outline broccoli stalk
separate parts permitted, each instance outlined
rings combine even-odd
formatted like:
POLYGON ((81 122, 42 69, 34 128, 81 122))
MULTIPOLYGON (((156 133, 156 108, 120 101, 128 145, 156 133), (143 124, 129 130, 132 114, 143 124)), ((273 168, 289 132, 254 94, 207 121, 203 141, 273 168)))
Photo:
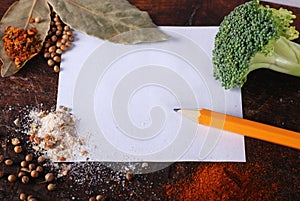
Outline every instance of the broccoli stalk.
POLYGON ((267 68, 275 71, 300 77, 300 45, 292 42, 283 37, 279 38, 274 45, 274 51, 272 55, 266 56, 262 53, 258 53, 250 60, 249 65, 249 71, 248 73, 256 69, 263 68, 267 68))
POLYGON ((219 30, 215 38, 215 46, 213 52, 214 76, 216 79, 221 81, 222 85, 226 90, 237 86, 241 88, 246 81, 248 74, 252 71, 261 68, 266 68, 283 73, 296 76, 300 76, 300 45, 292 41, 299 37, 299 32, 291 24, 296 17, 293 13, 283 8, 277 9, 266 7, 259 4, 259 0, 253 0, 237 7, 228 15, 224 19, 220 25, 219 30))

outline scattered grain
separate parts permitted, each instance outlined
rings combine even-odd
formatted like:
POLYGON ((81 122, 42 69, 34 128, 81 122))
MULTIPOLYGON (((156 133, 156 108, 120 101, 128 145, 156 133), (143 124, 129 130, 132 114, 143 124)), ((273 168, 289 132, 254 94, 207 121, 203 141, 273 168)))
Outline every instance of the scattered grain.
POLYGON ((143 162, 141 166, 143 168, 145 168, 149 166, 150 165, 146 162, 143 162))
POLYGON ((11 183, 15 182, 16 180, 16 176, 14 175, 9 175, 8 177, 8 181, 11 183))
POLYGON ((13 161, 11 159, 7 159, 7 161, 6 159, 4 163, 8 166, 9 166, 13 165, 13 161))
POLYGON ((61 60, 60 56, 54 56, 53 59, 54 62, 59 63, 61 60))
POLYGON ((17 138, 12 138, 11 140, 11 144, 15 146, 20 144, 20 140, 17 138))
POLYGON ((40 23, 41 22, 41 18, 39 17, 35 17, 35 21, 36 23, 40 23))
POLYGON ((47 189, 50 191, 51 191, 55 190, 55 184, 51 183, 47 185, 47 189))
POLYGON ((48 66, 52 67, 53 66, 55 65, 55 62, 51 59, 50 58, 47 62, 48 66))
POLYGON ((44 42, 44 48, 46 49, 50 47, 51 46, 51 42, 48 40, 44 42))
POLYGON ((81 153, 82 157, 83 156, 88 154, 88 151, 86 150, 82 150, 81 153))
POLYGON ((20 146, 15 146, 14 148, 14 152, 17 153, 21 153, 22 151, 22 147, 20 146))
POLYGON ((63 26, 62 28, 61 24, 57 24, 57 29, 61 31, 63 30, 63 26))
POLYGON ((32 148, 34 150, 37 152, 40 151, 40 147, 35 145, 33 145, 32 148))
POLYGON ((31 172, 27 167, 23 167, 19 170, 21 171, 30 173, 31 172))
POLYGON ((68 31, 67 30, 66 35, 68 35, 68 37, 72 35, 73 35, 72 32, 73 31, 68 31))
POLYGON ((26 173, 22 171, 20 172, 19 172, 17 176, 19 177, 17 178, 21 178, 26 175, 26 173))
POLYGON ((96 198, 95 197, 91 197, 90 196, 89 201, 96 201, 96 198))
POLYGON ((72 46, 72 43, 68 41, 68 42, 65 43, 65 44, 68 48, 72 46))
POLYGON ((24 193, 20 193, 19 198, 21 201, 25 201, 27 198, 26 194, 24 193))
POLYGON ((96 197, 96 201, 104 201, 105 197, 102 195, 97 195, 96 197))
POLYGON ((43 167, 41 166, 37 166, 36 169, 36 171, 41 172, 39 173, 43 172, 43 167))
POLYGON ((16 118, 13 123, 17 126, 20 127, 21 126, 20 123, 20 119, 18 118, 16 118))
POLYGON ((31 152, 29 155, 28 153, 25 157, 25 159, 28 163, 29 162, 33 160, 33 154, 31 152))
POLYGON ((62 51, 66 51, 67 50, 67 46, 65 45, 61 45, 60 48, 62 51))
POLYGON ((69 41, 73 42, 75 39, 76 38, 72 35, 70 36, 69 37, 69 41))
POLYGON ((29 181, 29 177, 25 175, 23 176, 22 176, 21 180, 23 184, 27 184, 29 181))
POLYGON ((60 49, 56 49, 56 53, 60 55, 64 52, 60 49))
POLYGON ((64 28, 65 31, 70 31, 70 26, 66 25, 64 28))
POLYGON ((53 71, 57 73, 60 72, 60 67, 57 65, 56 65, 52 68, 55 70, 53 71))
POLYGON ((33 163, 30 163, 28 166, 28 168, 30 171, 35 169, 36 167, 37 166, 33 163))
POLYGON ((55 35, 51 36, 51 38, 52 42, 56 42, 57 41, 57 37, 58 36, 55 35))
POLYGON ((49 47, 48 51, 51 53, 56 51, 56 46, 53 46, 49 47))
POLYGON ((43 163, 45 160, 44 156, 42 155, 38 157, 37 162, 39 163, 43 163))
POLYGON ((48 182, 52 182, 54 180, 54 176, 53 173, 47 173, 45 176, 45 181, 48 182))
POLYGON ((133 176, 133 174, 129 172, 127 172, 125 176, 128 181, 132 180, 133 176))
POLYGON ((55 52, 53 52, 50 54, 50 58, 54 61, 53 59, 57 54, 55 49, 55 52))
POLYGON ((0 162, 3 162, 5 158, 4 155, 0 155, 0 162))
POLYGON ((33 172, 32 170, 30 174, 32 178, 37 178, 39 176, 39 172, 35 170, 33 170, 33 172))
POLYGON ((61 30, 57 30, 55 33, 56 36, 58 36, 62 35, 62 31, 61 30))
POLYGON ((20 165, 22 166, 20 167, 26 167, 28 165, 27 161, 21 161, 20 165))
POLYGON ((62 39, 68 40, 69 36, 66 34, 62 36, 62 39))
POLYGON ((44 54, 44 58, 49 59, 51 55, 49 52, 45 52, 44 54))
POLYGON ((58 160, 59 161, 61 162, 66 161, 66 158, 64 157, 59 157, 58 160))
POLYGON ((64 44, 68 41, 65 39, 61 39, 61 43, 64 44))

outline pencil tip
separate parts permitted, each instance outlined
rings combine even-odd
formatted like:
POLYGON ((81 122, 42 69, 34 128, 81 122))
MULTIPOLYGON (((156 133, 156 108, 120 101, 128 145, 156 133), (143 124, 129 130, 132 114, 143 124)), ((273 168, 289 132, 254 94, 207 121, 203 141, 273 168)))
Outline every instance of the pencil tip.
POLYGON ((177 112, 182 109, 178 108, 175 108, 174 111, 177 112))

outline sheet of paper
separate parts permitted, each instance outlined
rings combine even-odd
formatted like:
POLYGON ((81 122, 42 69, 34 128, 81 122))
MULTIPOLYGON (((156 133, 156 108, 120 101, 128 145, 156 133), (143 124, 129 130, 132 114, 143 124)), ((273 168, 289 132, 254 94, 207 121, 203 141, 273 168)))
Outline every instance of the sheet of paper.
POLYGON ((171 37, 168 41, 133 45, 114 44, 78 32, 74 32, 76 39, 72 50, 65 53, 62 60, 60 72, 57 105, 69 106, 78 120, 78 134, 82 136, 89 135, 89 156, 92 161, 162 161, 166 162, 183 161, 245 161, 244 137, 236 134, 199 125, 185 118, 173 111, 174 108, 205 108, 237 116, 242 116, 241 91, 237 89, 225 91, 213 77, 211 60, 214 38, 218 28, 214 27, 159 27, 171 37))
POLYGON ((262 1, 274 3, 284 5, 290 6, 297 7, 299 8, 300 6, 300 1, 298 0, 262 0, 262 1))

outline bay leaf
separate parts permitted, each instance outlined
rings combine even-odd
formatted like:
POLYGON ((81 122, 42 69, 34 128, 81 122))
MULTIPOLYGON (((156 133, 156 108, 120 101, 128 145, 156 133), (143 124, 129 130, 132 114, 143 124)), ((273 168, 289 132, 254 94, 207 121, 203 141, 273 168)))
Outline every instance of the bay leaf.
POLYGON ((144 42, 153 42, 167 40, 168 36, 161 32, 157 26, 152 21, 147 12, 141 11, 126 0, 52 0, 48 0, 56 12, 60 17, 64 23, 68 24, 71 28, 102 39, 117 43, 134 44, 144 42))
MULTIPOLYGON (((50 15, 50 9, 47 0, 20 0, 11 5, 2 18, 0 24, 0 58, 2 63, 1 68, 1 76, 6 77, 14 74, 20 70, 24 66, 26 62, 25 62, 20 66, 16 66, 10 57, 8 57, 4 48, 4 43, 2 39, 5 30, 7 26, 15 27, 18 28, 29 29, 33 27, 37 29, 39 37, 42 42, 43 43, 47 35, 50 25, 51 18, 50 15), (42 22, 36 23, 29 23, 30 18, 34 18, 36 17, 40 17, 42 22)), ((30 59, 35 56, 36 55, 31 55, 30 59)))

